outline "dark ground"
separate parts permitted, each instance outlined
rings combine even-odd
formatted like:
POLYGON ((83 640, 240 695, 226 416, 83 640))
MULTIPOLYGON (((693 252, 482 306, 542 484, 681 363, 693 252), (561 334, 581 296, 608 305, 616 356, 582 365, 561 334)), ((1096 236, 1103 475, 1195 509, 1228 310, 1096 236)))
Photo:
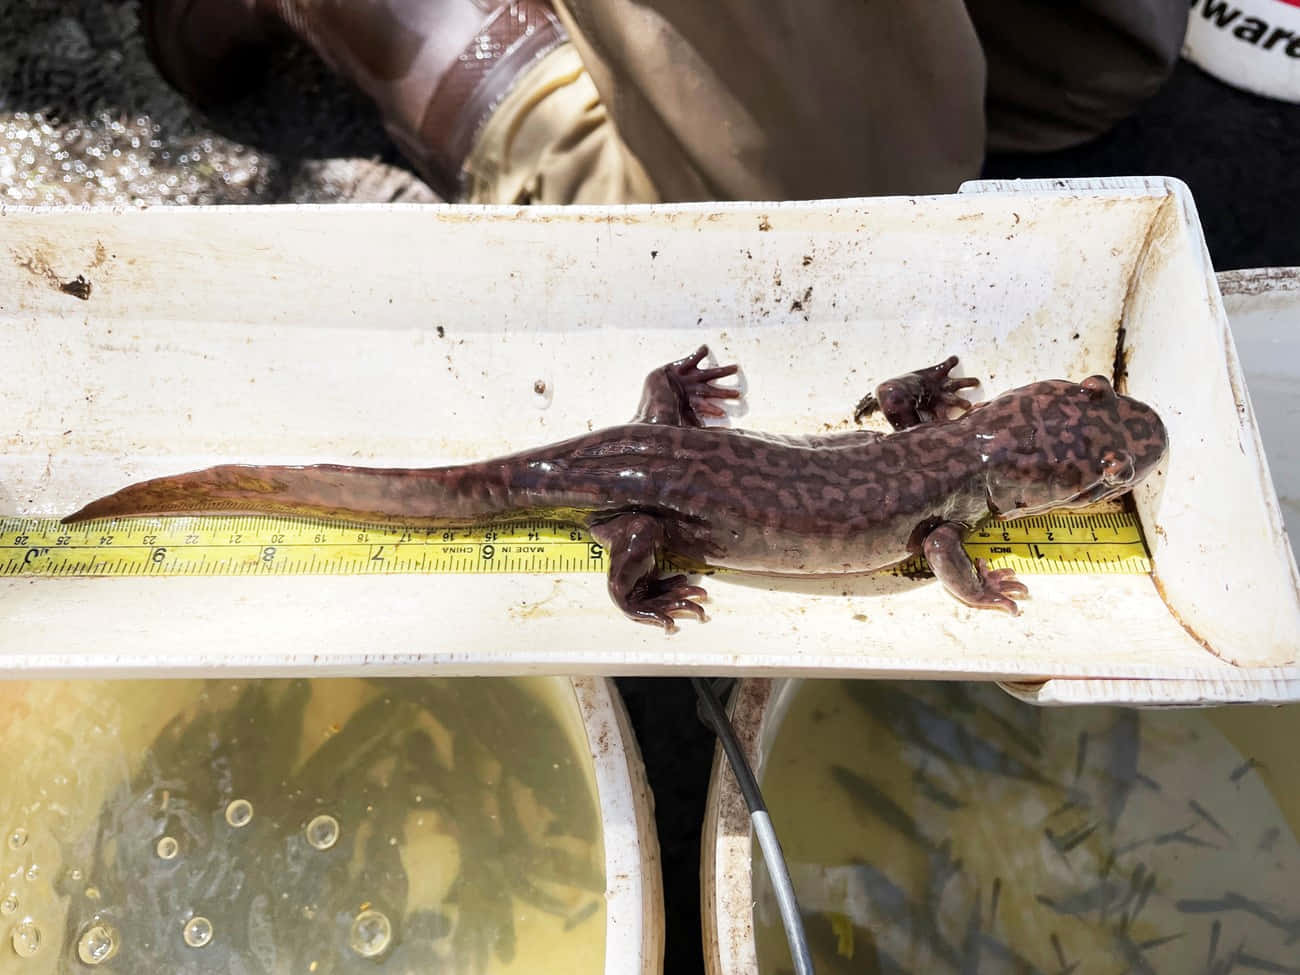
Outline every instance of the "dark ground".
POLYGON ((1159 175, 1179 178, 1190 185, 1216 270, 1300 265, 1300 174, 1295 163, 1300 157, 1300 106, 1248 94, 1223 84, 1188 62, 1180 62, 1171 81, 1138 113, 1098 139, 1079 147, 1043 156, 1003 154, 987 160, 984 176, 995 178, 1072 177, 1159 175))
MULTIPOLYGON (((427 190, 407 172, 367 105, 301 50, 287 53, 257 93, 214 116, 202 117, 158 82, 135 35, 133 3, 84 0, 0 0, 0 130, 0 197, 0 202, 296 202, 369 199, 430 199, 427 190), (17 179, 12 164, 6 177, 4 148, 14 162, 18 136, 38 130, 49 145, 55 172, 90 141, 110 151, 118 144, 137 161, 121 179, 102 172, 68 179, 17 179), (196 178, 196 161, 216 172, 196 178)), ((1300 265, 1300 186, 1294 171, 1300 155, 1300 107, 1235 91, 1184 62, 1169 83, 1142 111, 1105 136, 1079 148, 1043 156, 1002 155, 989 160, 984 175, 1003 178, 1159 174, 1184 179, 1193 191, 1216 268, 1300 265)), ((699 837, 713 752, 712 741, 697 720, 691 685, 684 679, 621 678, 618 682, 640 742, 656 801, 667 913, 665 972, 680 975, 702 972, 698 865, 699 837)))

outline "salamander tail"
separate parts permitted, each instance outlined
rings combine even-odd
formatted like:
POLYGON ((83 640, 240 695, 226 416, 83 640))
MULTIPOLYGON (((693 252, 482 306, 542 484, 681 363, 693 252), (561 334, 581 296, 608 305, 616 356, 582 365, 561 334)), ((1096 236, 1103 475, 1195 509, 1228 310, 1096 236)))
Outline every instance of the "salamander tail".
POLYGON ((457 468, 410 470, 364 468, 333 465, 317 465, 300 467, 227 465, 135 483, 91 503, 61 520, 66 524, 106 518, 171 515, 245 514, 335 518, 373 522, 434 522, 479 513, 456 497, 457 468))

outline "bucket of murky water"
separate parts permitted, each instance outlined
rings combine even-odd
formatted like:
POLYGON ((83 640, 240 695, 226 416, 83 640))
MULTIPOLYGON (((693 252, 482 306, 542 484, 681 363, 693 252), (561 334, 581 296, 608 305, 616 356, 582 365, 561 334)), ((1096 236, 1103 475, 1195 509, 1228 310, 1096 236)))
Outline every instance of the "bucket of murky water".
MULTIPOLYGON (((745 680, 734 695, 733 714, 760 774, 771 814, 786 854, 818 973, 981 971, 1107 972, 1288 971, 1295 967, 1300 924, 1300 769, 1293 746, 1300 737, 1300 705, 1208 709, 1038 708, 1016 700, 991 683, 745 680)), ((730 772, 716 764, 704 841, 704 934, 710 975, 774 975, 792 968, 769 879, 750 835, 746 811, 730 772)))
POLYGON ((0 683, 0 782, 0 972, 239 973, 243 975, 348 972, 607 975, 661 971, 662 915, 657 844, 640 760, 613 684, 600 679, 516 678, 40 682, 0 683))

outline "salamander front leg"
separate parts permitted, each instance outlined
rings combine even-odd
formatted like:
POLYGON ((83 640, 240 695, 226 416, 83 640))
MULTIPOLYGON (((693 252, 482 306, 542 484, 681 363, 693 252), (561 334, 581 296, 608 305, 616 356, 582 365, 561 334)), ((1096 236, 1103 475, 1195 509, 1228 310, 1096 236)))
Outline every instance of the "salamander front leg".
POLYGON ((638 422, 697 427, 702 426, 700 416, 725 416, 717 400, 740 398, 739 389, 715 386, 714 380, 736 374, 739 367, 734 365, 700 369, 698 364, 710 354, 707 346, 702 346, 689 356, 661 367, 648 375, 644 383, 642 398, 633 422, 638 422))
POLYGON ((989 569, 985 560, 981 559, 972 562, 962 543, 962 527, 955 523, 945 521, 927 534, 922 544, 922 552, 936 576, 950 593, 969 605, 978 608, 999 609, 1018 616, 1021 611, 1011 596, 1024 597, 1028 595, 1028 588, 1017 579, 1011 569, 989 569))
POLYGON ((609 592, 613 600, 630 619, 661 626, 671 633, 676 627, 673 616, 678 613, 691 613, 703 622, 706 613, 695 600, 707 595, 702 587, 688 585, 686 575, 657 578, 655 560, 664 543, 663 524, 651 515, 642 513, 628 513, 591 525, 591 535, 607 549, 610 555, 609 592))
POLYGON ((962 389, 978 385, 980 380, 971 377, 954 379, 948 376, 959 360, 955 355, 940 363, 881 383, 872 394, 865 396, 856 407, 853 415, 856 422, 880 409, 895 430, 902 430, 928 422, 946 419, 948 410, 955 409, 964 414, 972 408, 972 404, 957 392, 962 389))

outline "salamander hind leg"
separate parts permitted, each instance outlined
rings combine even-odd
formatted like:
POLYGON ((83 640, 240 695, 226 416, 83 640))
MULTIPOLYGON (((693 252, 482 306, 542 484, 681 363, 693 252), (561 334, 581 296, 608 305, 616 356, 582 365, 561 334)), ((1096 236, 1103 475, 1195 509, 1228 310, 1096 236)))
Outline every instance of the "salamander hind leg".
POLYGON ((972 562, 962 543, 962 528, 953 522, 944 522, 927 534, 922 545, 922 551, 935 575, 950 593, 967 604, 977 608, 999 609, 1018 616, 1021 610, 1011 597, 1024 597, 1028 595, 1028 588, 1017 579, 1011 569, 990 569, 983 558, 972 562))
POLYGON ((610 557, 609 592, 614 602, 630 619, 661 626, 671 633, 676 627, 674 616, 679 613, 691 613, 703 622, 706 613, 696 600, 707 595, 703 588, 687 584, 687 577, 681 574, 658 579, 655 560, 664 543, 664 526, 654 516, 643 513, 628 513, 591 525, 591 535, 607 549, 610 557))
POLYGON ((633 422, 638 422, 697 427, 702 426, 701 417, 726 415, 717 400, 737 399, 741 394, 738 389, 716 386, 713 381, 736 374, 739 366, 731 365, 700 369, 699 365, 709 354, 708 346, 702 346, 691 355, 661 367, 648 375, 644 383, 642 398, 633 422))
POLYGON ((977 378, 950 378, 950 372, 958 363, 957 356, 951 356, 942 362, 881 383, 872 394, 865 396, 856 407, 853 415, 856 422, 880 409, 895 430, 902 430, 928 422, 946 419, 948 410, 955 409, 965 414, 973 405, 957 391, 980 384, 977 378))

